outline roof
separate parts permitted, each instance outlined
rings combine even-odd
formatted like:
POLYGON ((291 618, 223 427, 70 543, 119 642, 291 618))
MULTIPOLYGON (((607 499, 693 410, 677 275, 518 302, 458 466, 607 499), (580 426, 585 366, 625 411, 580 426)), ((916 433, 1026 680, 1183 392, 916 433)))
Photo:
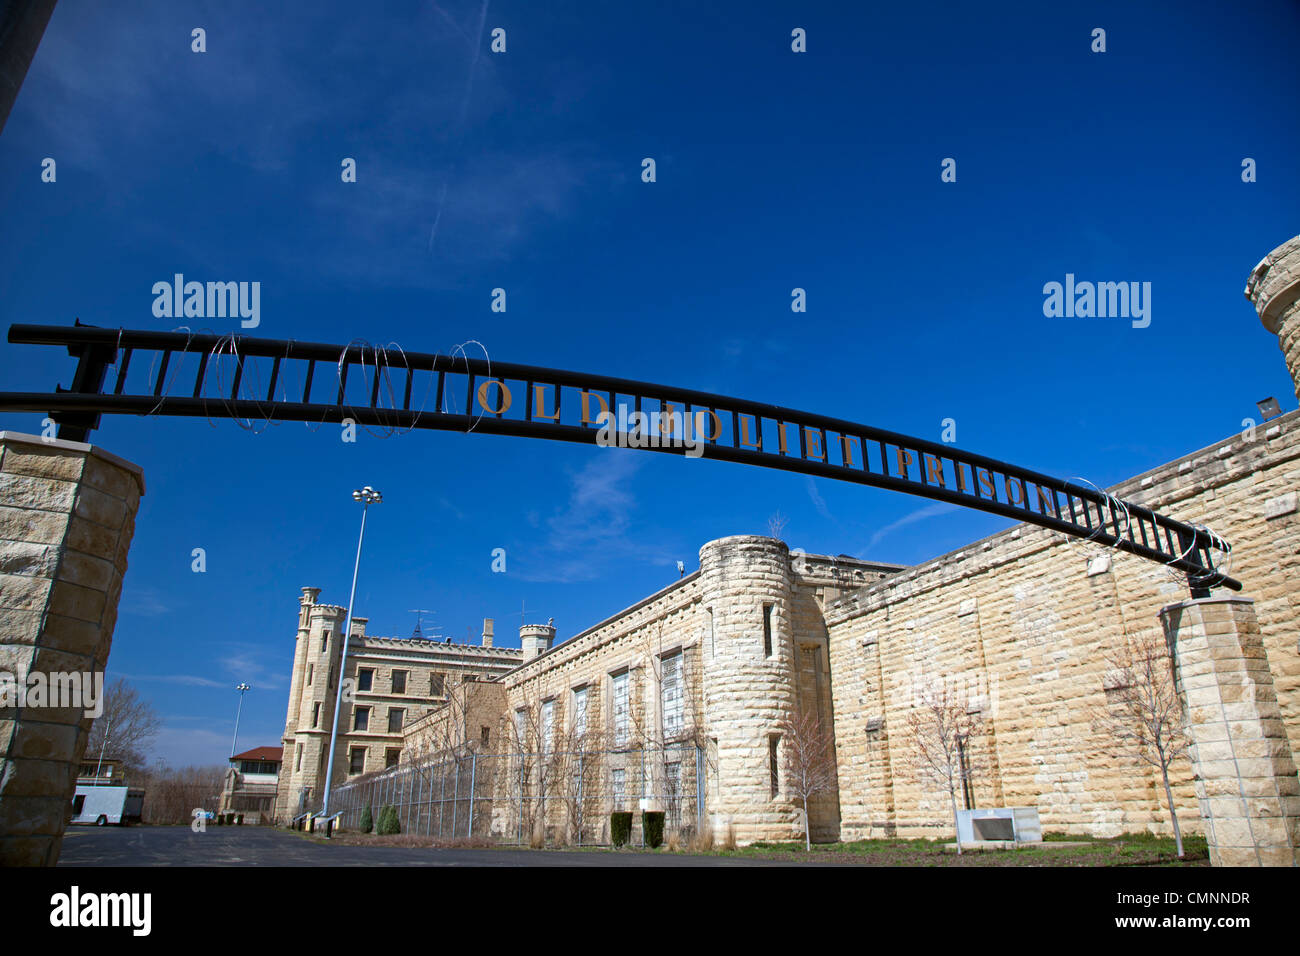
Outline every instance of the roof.
POLYGON ((229 759, 234 760, 267 761, 283 762, 283 746, 261 746, 233 756, 229 759))

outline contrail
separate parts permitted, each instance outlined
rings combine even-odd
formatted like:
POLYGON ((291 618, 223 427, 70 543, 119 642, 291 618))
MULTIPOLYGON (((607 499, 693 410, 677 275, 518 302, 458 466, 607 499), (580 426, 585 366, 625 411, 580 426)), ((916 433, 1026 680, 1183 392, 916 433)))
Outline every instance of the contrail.
MULTIPOLYGON (((471 96, 474 73, 481 54, 482 38, 486 20, 489 0, 482 0, 475 39, 471 44, 472 54, 466 79, 464 94, 462 98, 453 146, 453 153, 458 150, 463 140, 469 102, 471 96)), ((447 175, 444 175, 434 221, 431 230, 428 248, 432 254, 437 230, 439 225, 448 190, 447 175)), ((468 43, 470 39, 448 14, 435 2, 433 6, 440 16, 447 20, 468 43)))

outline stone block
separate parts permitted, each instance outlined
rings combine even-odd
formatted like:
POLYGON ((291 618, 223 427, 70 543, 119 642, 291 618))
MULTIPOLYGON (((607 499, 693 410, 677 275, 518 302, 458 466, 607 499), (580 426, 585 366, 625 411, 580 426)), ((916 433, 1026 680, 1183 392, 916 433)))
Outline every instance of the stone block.
POLYGON ((67 528, 69 517, 66 513, 34 510, 30 508, 2 505, 0 509, 0 542, 21 541, 57 544, 62 541, 67 528))
POLYGON ((73 513, 77 516, 116 531, 122 527, 126 513, 126 502, 89 487, 82 485, 78 491, 73 513))
POLYGON ((51 581, 43 578, 20 575, 0 574, 0 609, 40 612, 45 607, 52 585, 51 581))

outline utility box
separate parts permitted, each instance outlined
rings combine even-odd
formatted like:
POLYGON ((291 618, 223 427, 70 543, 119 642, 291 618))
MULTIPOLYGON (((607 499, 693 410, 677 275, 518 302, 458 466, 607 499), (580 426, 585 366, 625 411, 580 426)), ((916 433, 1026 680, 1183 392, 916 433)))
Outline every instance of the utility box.
POLYGON ((1043 838, 1037 807, 1012 807, 964 810, 958 812, 957 826, 960 843, 967 844, 986 842, 1007 842, 1020 843, 1039 842, 1043 838))

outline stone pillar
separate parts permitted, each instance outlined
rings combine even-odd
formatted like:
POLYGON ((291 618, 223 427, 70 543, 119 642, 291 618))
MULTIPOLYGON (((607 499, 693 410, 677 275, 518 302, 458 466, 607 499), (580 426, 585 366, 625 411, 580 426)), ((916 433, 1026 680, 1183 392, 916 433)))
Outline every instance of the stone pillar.
POLYGON ((786 793, 785 781, 779 781, 780 793, 773 797, 770 742, 779 735, 782 722, 795 714, 794 581, 788 547, 777 539, 758 536, 734 536, 711 541, 699 550, 705 630, 702 656, 707 733, 717 741, 718 797, 709 806, 719 825, 731 824, 739 844, 768 839, 795 839, 802 836, 802 816, 786 793), (771 654, 765 638, 765 616, 770 623, 771 654))
POLYGON ((1300 397, 1300 235, 1273 250, 1252 270, 1244 294, 1254 305, 1265 328, 1278 337, 1298 397, 1300 397))
MULTIPOLYGON (((87 444, 0 431, 0 671, 11 673, 24 691, 34 676, 55 674, 102 675, 106 667, 139 499, 145 490, 141 468, 87 444)), ((51 865, 57 862, 91 722, 83 707, 4 706, 0 716, 0 866, 51 865)))
POLYGON ((1165 607, 1159 614, 1174 658, 1177 686, 1188 715, 1196 793, 1206 827, 1211 863, 1216 866, 1296 865, 1300 860, 1300 784, 1277 699, 1252 600, 1239 597, 1215 597, 1190 600, 1165 607))

